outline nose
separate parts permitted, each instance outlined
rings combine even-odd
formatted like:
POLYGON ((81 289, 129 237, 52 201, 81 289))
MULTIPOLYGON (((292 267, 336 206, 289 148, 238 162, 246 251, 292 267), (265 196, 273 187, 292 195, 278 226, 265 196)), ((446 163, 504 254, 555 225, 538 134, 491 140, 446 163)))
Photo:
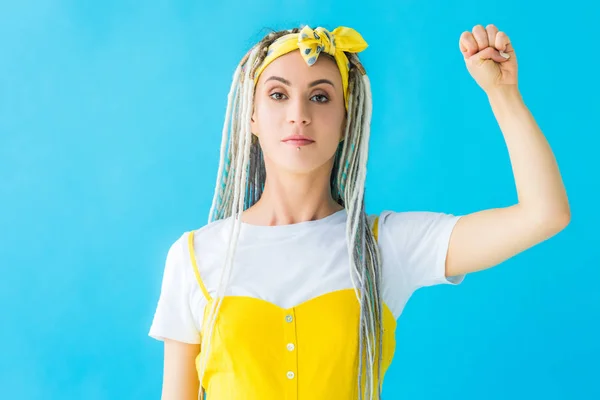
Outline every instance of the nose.
POLYGON ((288 111, 288 121, 292 124, 306 125, 310 123, 311 119, 309 109, 309 105, 305 99, 297 98, 288 102, 289 106, 288 111))

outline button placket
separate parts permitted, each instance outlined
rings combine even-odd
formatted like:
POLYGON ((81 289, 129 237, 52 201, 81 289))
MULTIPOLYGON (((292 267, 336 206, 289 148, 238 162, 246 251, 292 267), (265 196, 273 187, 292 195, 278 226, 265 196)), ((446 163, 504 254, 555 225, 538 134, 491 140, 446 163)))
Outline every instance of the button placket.
POLYGON ((297 320, 294 308, 287 310, 283 313, 284 335, 284 341, 280 344, 281 348, 281 351, 285 353, 284 358, 284 364, 283 368, 280 372, 283 380, 285 380, 286 393, 285 400, 298 400, 298 368, 297 347, 296 326, 297 320))

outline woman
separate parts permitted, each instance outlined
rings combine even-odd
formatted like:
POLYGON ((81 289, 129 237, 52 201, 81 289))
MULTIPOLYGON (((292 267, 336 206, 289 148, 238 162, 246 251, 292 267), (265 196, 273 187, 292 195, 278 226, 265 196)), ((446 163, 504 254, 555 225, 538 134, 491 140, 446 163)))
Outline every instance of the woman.
POLYGON ((235 71, 226 114, 217 184, 208 225, 184 234, 169 248, 161 294, 149 336, 165 341, 163 399, 190 399, 207 392, 211 399, 380 399, 383 377, 393 357, 395 323, 409 297, 419 287, 445 283, 459 284, 467 273, 491 267, 563 230, 570 218, 568 201, 552 152, 521 99, 517 87, 517 61, 508 37, 494 26, 477 26, 461 35, 460 44, 468 70, 488 96, 510 152, 519 198, 517 205, 460 216, 429 212, 384 212, 377 216, 365 214, 364 193, 371 113, 371 93, 368 78, 357 54, 368 46, 354 29, 343 27, 332 30, 306 28, 271 33, 251 49, 235 71))

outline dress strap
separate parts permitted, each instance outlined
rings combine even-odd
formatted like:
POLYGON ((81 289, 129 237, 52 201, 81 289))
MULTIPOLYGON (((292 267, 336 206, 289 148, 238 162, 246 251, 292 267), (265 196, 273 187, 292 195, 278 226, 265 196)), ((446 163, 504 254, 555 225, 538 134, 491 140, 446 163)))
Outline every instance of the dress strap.
POLYGON ((207 301, 212 300, 200 276, 195 254, 194 247, 194 231, 190 231, 188 237, 188 244, 190 255, 191 262, 193 267, 196 279, 207 301))
POLYGON ((378 226, 379 216, 377 216, 374 220, 372 230, 376 243, 378 240, 378 226))

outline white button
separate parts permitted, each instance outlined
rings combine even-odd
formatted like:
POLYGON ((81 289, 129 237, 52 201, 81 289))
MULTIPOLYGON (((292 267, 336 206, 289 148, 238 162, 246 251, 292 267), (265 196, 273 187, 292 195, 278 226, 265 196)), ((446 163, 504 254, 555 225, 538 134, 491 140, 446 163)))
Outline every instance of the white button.
POLYGON ((295 347, 293 343, 288 343, 287 346, 287 350, 292 351, 293 351, 295 347))
POLYGON ((294 372, 290 371, 288 371, 287 374, 287 378, 289 379, 293 379, 295 375, 294 372))
POLYGON ((292 322, 293 318, 291 315, 287 315, 285 319, 287 320, 285 321, 289 323, 292 322))

